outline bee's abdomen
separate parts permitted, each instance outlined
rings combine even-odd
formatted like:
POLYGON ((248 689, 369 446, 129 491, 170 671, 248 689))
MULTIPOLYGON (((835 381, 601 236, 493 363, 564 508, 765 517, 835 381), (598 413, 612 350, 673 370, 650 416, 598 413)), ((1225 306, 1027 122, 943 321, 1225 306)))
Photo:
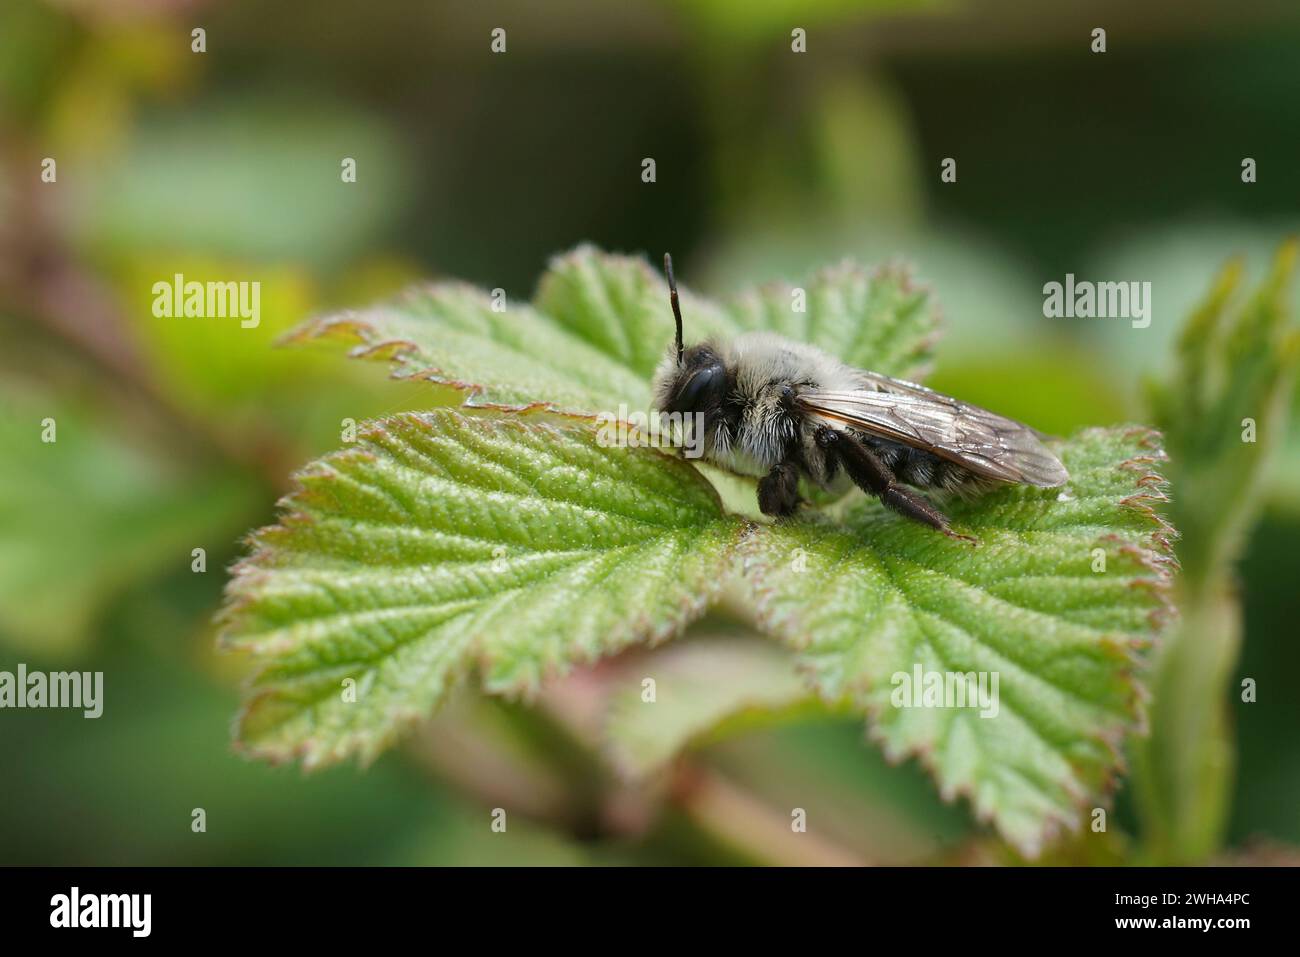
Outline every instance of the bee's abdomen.
POLYGON ((898 481, 918 488, 957 492, 974 491, 984 483, 978 476, 960 465, 930 452, 872 436, 864 436, 864 442, 876 453, 898 481))

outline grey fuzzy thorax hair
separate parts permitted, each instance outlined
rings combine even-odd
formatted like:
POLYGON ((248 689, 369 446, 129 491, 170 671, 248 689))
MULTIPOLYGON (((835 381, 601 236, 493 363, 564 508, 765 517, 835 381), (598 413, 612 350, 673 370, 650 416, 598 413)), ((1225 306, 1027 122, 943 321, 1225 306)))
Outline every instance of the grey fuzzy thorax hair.
MULTIPOLYGON (((811 480, 825 488, 838 488, 846 484, 846 477, 829 461, 814 439, 818 426, 825 425, 855 433, 902 482, 923 488, 962 493, 978 491, 984 484, 962 466, 922 449, 917 449, 837 423, 827 423, 800 412, 791 405, 791 390, 848 391, 877 388, 863 373, 817 348, 766 332, 753 332, 725 341, 707 343, 728 371, 728 390, 722 411, 708 418, 703 444, 703 459, 734 473, 760 477, 795 453, 811 480)), ((666 408, 676 373, 675 352, 671 350, 656 370, 652 391, 656 408, 666 408)))
MULTIPOLYGON (((802 450, 803 464, 818 483, 828 477, 822 452, 813 441, 814 424, 791 409, 789 389, 859 389, 860 381, 851 368, 816 348, 765 332, 753 332, 728 341, 708 343, 728 372, 728 388, 723 410, 708 421, 703 444, 703 458, 720 467, 742 475, 761 476, 788 457, 792 442, 802 450)), ((654 379, 653 394, 657 409, 666 407, 676 368, 672 353, 661 362, 654 379)))

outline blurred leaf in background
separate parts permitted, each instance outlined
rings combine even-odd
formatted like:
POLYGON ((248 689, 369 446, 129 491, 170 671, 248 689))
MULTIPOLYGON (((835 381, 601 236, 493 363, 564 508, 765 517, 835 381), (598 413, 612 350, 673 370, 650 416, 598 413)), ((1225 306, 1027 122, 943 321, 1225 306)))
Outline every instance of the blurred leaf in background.
POLYGON ((11 647, 42 658, 68 655, 89 639, 107 601, 121 588, 171 568, 188 567, 195 546, 224 550, 228 534, 262 509, 256 487, 250 487, 235 468, 217 462, 205 468, 141 432, 103 403, 103 396, 66 382, 59 392, 45 384, 20 380, 10 373, 0 389, 0 444, 7 450, 0 475, 0 599, 0 638, 11 647))
POLYGON ((265 261, 287 260, 317 269, 336 267, 373 251, 375 238, 393 230, 401 215, 403 195, 412 189, 414 172, 393 131, 385 124, 345 105, 325 108, 313 98, 282 96, 278 98, 224 99, 188 105, 184 110, 156 107, 143 116, 119 149, 96 156, 94 165, 80 172, 67 196, 77 241, 98 257, 111 259, 150 250, 191 250, 218 256, 265 261), (343 160, 356 160, 356 182, 343 180, 343 160))
POLYGON ((1291 320, 1288 298, 1298 250, 1295 240, 1282 247, 1262 285, 1242 299, 1243 264, 1229 265, 1182 330, 1171 379, 1151 387, 1151 403, 1168 439, 1172 472, 1179 491, 1170 509, 1185 537, 1178 550, 1182 569, 1178 587, 1182 620, 1159 653, 1153 686, 1151 739, 1136 744, 1138 797, 1144 817, 1148 853, 1160 863, 1193 863, 1217 851, 1225 833, 1235 765, 1228 702, 1254 708, 1256 698, 1232 681, 1242 639, 1241 614, 1234 569, 1250 529, 1260 514, 1267 462, 1283 442, 1300 351, 1300 332, 1291 320))
POLYGON ((689 642, 676 643, 658 653, 652 662, 642 662, 643 669, 656 677, 626 682, 619 693, 610 697, 605 733, 611 757, 622 773, 635 781, 663 768, 680 752, 709 740, 770 723, 787 723, 792 716, 821 713, 796 673, 789 653, 752 637, 701 636, 689 642), (645 708, 648 693, 656 708, 645 708))

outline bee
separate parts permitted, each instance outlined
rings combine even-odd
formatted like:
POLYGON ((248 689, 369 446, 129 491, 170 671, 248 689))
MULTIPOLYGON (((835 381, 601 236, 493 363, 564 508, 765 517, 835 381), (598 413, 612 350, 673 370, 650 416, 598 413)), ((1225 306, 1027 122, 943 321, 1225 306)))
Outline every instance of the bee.
POLYGON ((1044 435, 1025 425, 911 382, 852 367, 817 348, 766 332, 746 333, 724 342, 705 341, 684 348, 682 315, 670 256, 665 254, 664 265, 676 327, 675 341, 655 371, 652 387, 653 405, 662 412, 682 414, 699 426, 702 458, 728 471, 757 478, 757 501, 762 514, 777 517, 790 515, 803 503, 798 489, 801 476, 828 492, 843 493, 853 484, 894 511, 958 540, 977 541, 952 531, 949 518, 917 490, 931 490, 943 496, 974 495, 1005 482, 1047 488, 1062 486, 1070 477, 1058 458, 1043 443, 1044 435))

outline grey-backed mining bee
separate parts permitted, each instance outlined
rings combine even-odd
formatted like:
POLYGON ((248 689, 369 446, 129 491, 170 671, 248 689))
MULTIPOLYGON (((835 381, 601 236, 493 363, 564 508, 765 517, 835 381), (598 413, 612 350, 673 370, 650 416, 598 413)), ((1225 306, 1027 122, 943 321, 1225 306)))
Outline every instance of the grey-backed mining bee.
POLYGON ((675 344, 657 368, 653 382, 653 403, 659 411, 697 416, 703 428, 703 458, 732 473, 758 477, 757 502, 764 515, 785 516, 801 504, 798 485, 801 474, 828 491, 845 491, 850 481, 897 512, 953 537, 973 541, 950 530, 948 517, 910 487, 962 494, 976 493, 997 483, 1018 483, 1047 488, 1063 485, 1070 476, 1033 428, 907 381, 853 368, 817 348, 765 332, 746 333, 726 342, 703 342, 684 348, 681 311, 670 256, 664 259, 676 329, 675 344))

